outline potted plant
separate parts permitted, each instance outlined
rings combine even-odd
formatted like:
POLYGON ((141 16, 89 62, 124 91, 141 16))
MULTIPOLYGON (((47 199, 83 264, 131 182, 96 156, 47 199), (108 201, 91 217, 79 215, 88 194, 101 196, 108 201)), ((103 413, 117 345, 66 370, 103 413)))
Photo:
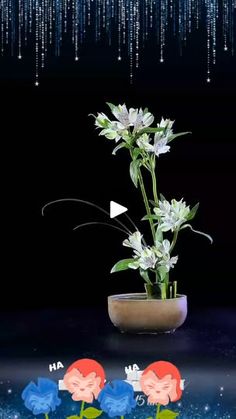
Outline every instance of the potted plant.
POLYGON ((112 119, 103 113, 99 113, 95 118, 95 126, 100 130, 99 135, 117 143, 113 151, 114 156, 121 149, 125 149, 130 155, 130 165, 129 170, 131 179, 135 187, 140 189, 146 211, 142 220, 149 223, 153 243, 147 243, 142 233, 137 228, 123 241, 123 245, 131 249, 130 257, 119 261, 112 267, 111 274, 129 269, 137 270, 144 281, 145 293, 123 294, 108 297, 108 308, 111 321, 122 331, 141 333, 149 333, 174 331, 178 327, 183 324, 187 314, 187 297, 177 293, 177 280, 170 281, 169 274, 177 262, 178 256, 173 254, 179 234, 183 229, 190 228, 193 232, 206 236, 212 243, 212 239, 209 235, 193 229, 190 223, 196 215, 199 204, 190 208, 183 199, 179 200, 173 199, 169 201, 157 190, 157 161, 161 155, 170 151, 170 143, 177 137, 187 134, 189 132, 174 133, 172 128, 174 122, 169 119, 163 119, 153 127, 154 117, 147 109, 127 109, 126 105, 115 105, 108 103, 112 115, 112 119), (148 172, 145 180, 151 182, 153 195, 150 199, 147 195, 144 176, 144 172, 148 172))

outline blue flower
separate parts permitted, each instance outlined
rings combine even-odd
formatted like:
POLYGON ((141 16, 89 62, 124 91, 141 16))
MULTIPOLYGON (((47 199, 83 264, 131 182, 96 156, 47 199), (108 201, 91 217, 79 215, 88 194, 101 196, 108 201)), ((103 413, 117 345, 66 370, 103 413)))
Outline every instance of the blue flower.
POLYGON ((134 391, 132 386, 124 381, 120 380, 115 380, 110 383, 106 384, 104 388, 101 391, 98 397, 98 401, 100 402, 100 406, 103 411, 108 414, 109 417, 122 416, 130 413, 132 409, 136 406, 136 401, 134 398, 134 391))
POLYGON ((47 414, 52 411, 55 411, 56 407, 61 404, 61 400, 58 396, 58 388, 57 384, 53 381, 49 379, 45 378, 38 378, 38 383, 37 385, 32 381, 27 385, 23 391, 21 396, 24 401, 24 404, 27 409, 31 410, 34 415, 43 414, 47 414))

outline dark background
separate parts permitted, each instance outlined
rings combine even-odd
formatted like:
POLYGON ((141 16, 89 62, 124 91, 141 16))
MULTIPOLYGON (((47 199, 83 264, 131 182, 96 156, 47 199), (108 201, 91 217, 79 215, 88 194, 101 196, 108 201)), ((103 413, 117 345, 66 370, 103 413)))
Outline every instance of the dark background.
POLYGON ((78 198, 92 201, 109 210, 109 201, 113 200, 129 208, 129 214, 142 230, 149 234, 148 225, 140 221, 145 212, 140 192, 134 188, 128 174, 129 159, 124 149, 112 156, 113 142, 97 135, 92 117, 88 117, 88 113, 109 112, 104 102, 125 103, 130 107, 148 107, 158 121, 162 116, 175 119, 175 131, 191 131, 192 134, 178 139, 172 143, 171 152, 159 158, 158 188, 168 199, 184 197, 191 206, 200 200, 200 210, 192 226, 213 235, 213 246, 205 238, 186 231, 182 232, 176 250, 179 260, 171 278, 179 280, 179 291, 187 294, 191 305, 233 305, 235 300, 234 282, 235 278, 234 246, 235 242, 235 102, 236 84, 235 75, 236 63, 234 58, 219 52, 211 83, 206 83, 206 54, 203 37, 198 34, 190 39, 181 58, 173 44, 165 63, 159 64, 151 43, 142 53, 141 67, 130 85, 127 59, 117 63, 116 52, 104 42, 96 44, 91 42, 82 48, 79 62, 75 63, 67 48, 61 58, 50 57, 46 70, 42 73, 39 88, 34 87, 32 74, 33 58, 30 51, 25 59, 20 62, 13 58, 2 57, 0 73, 2 144, 8 147, 2 154, 3 163, 7 161, 2 180, 7 189, 4 201, 5 214, 1 224, 7 231, 3 239, 4 261, 2 268, 2 307, 22 308, 26 307, 99 305, 104 304, 109 293, 143 290, 143 284, 137 272, 129 271, 110 276, 110 269, 117 260, 130 256, 130 251, 122 246, 123 234, 98 225, 74 233, 71 228, 82 222, 94 220, 108 221, 99 212, 75 203, 65 203, 53 206, 46 211, 45 217, 40 216, 42 206, 52 200, 63 198, 78 198), (12 295, 16 296, 16 302, 12 305, 12 295))

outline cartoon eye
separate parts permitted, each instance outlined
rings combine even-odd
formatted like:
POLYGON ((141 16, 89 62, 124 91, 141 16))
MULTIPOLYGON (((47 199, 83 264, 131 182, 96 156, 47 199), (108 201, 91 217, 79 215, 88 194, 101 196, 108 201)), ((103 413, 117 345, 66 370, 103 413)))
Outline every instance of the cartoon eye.
POLYGON ((152 385, 147 385, 147 388, 150 389, 150 390, 154 388, 154 386, 152 385))
POLYGON ((73 386, 77 388, 79 387, 79 384, 77 383, 72 383, 73 386))
POLYGON ((93 383, 88 383, 86 386, 86 387, 91 388, 93 388, 93 383))
POLYGON ((171 387, 169 385, 165 385, 162 387, 163 390, 167 390, 171 387))

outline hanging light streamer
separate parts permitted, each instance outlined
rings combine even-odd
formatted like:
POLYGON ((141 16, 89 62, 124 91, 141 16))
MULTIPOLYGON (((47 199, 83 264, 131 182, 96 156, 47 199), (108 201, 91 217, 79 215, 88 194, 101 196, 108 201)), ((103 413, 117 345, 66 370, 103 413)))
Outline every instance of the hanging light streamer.
POLYGON ((188 35, 201 28, 205 28, 206 39, 205 43, 206 69, 206 81, 210 83, 212 68, 217 62, 217 50, 223 45, 224 54, 234 54, 236 5, 236 0, 0 0, 0 23, 1 29, 0 42, 1 56, 7 55, 16 56, 20 61, 27 52, 26 48, 33 47, 35 64, 34 79, 35 85, 39 87, 40 74, 46 63, 52 55, 59 56, 63 53, 63 41, 67 46, 70 39, 73 47, 75 61, 79 61, 80 48, 82 44, 86 44, 88 31, 93 37, 95 42, 107 39, 108 46, 113 44, 117 50, 117 58, 120 62, 123 57, 128 57, 130 80, 132 84, 142 56, 141 51, 149 42, 156 42, 157 49, 153 54, 153 59, 158 59, 162 64, 168 56, 167 36, 176 40, 181 55, 188 39, 188 35))

